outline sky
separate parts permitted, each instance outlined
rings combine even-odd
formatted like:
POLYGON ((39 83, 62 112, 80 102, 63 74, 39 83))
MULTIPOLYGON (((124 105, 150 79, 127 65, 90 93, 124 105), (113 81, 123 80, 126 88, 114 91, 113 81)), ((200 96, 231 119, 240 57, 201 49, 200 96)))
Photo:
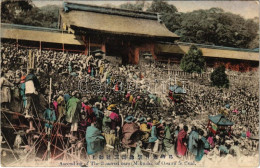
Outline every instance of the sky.
MULTIPOLYGON (((259 17, 259 2, 257 1, 186 1, 188 0, 180 1, 172 1, 168 0, 167 3, 175 5, 179 12, 189 12, 194 10, 203 9, 209 9, 213 7, 218 7, 223 9, 227 12, 232 12, 230 13, 238 14, 243 17, 248 19, 250 18, 259 17)), ((129 2, 129 3, 133 3, 136 1, 132 0, 126 0, 122 1, 118 0, 116 1, 112 1, 106 0, 108 1, 96 0, 83 0, 79 1, 75 0, 76 1, 70 0, 64 0, 66 1, 80 3, 84 4, 99 5, 101 6, 106 4, 110 4, 114 6, 118 6, 121 4, 129 2)), ((61 1, 33 0, 34 4, 39 7, 41 7, 49 4, 56 5, 62 5, 63 1, 61 1)), ((150 3, 153 1, 146 1, 146 3, 150 3)))

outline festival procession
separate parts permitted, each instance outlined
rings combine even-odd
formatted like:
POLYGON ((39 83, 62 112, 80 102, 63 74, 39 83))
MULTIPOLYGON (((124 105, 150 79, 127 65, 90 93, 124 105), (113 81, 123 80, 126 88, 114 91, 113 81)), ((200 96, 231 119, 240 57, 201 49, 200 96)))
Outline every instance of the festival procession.
MULTIPOLYGON (((139 37, 131 37, 129 43, 121 45, 123 50, 120 54, 128 54, 126 58, 122 57, 122 62, 118 63, 118 57, 109 58, 109 54, 113 48, 112 44, 105 45, 101 44, 99 49, 91 49, 93 45, 109 35, 102 35, 101 39, 85 38, 86 47, 83 52, 64 50, 64 44, 62 51, 45 47, 43 43, 39 48, 33 47, 35 43, 10 38, 2 37, 1 50, 1 76, 0 80, 1 92, 1 154, 2 166, 18 166, 25 165, 31 161, 41 163, 45 161, 71 161, 84 162, 96 160, 130 159, 135 160, 149 159, 188 160, 195 164, 208 162, 216 164, 232 159, 237 161, 242 158, 246 162, 254 161, 259 152, 259 119, 258 115, 259 105, 259 83, 258 69, 248 71, 243 67, 238 70, 227 67, 224 59, 221 68, 204 66, 202 74, 187 70, 184 58, 179 64, 168 61, 162 61, 150 42, 154 40, 133 45, 139 37), (218 80, 228 81, 222 86, 214 85, 214 77, 215 69, 225 72, 218 80), (140 59, 136 59, 136 50, 140 59), (144 51, 151 52, 141 52, 144 47, 144 51)), ((76 12, 90 14, 87 7, 95 9, 95 6, 82 5, 67 3, 61 13, 63 27, 70 24, 66 29, 70 31, 80 32, 83 39, 90 33, 95 33, 81 27, 88 26, 88 23, 80 23, 75 27, 76 19, 71 16, 79 16, 76 12)), ((194 54, 202 53, 204 47, 191 45, 184 57, 194 54)), ((41 31, 29 27, 24 30, 3 24, 5 31, 14 30, 27 32, 30 28, 32 32, 41 33, 41 31)), ((139 13, 143 20, 154 16, 150 13, 139 13)), ((162 24, 155 21, 158 31, 166 31, 156 24, 162 24)), ((118 38, 124 39, 115 35, 114 46, 119 42, 118 38)), ((164 32, 169 40, 177 38, 164 32)), ((119 17, 130 17, 130 14, 121 14, 119 17)), ((121 11, 114 10, 116 16, 121 11)), ((224 50, 219 47, 211 50, 224 50)), ((237 53, 242 55, 242 51, 233 51, 237 53)), ((101 19, 93 14, 94 19, 101 19)), ((103 8, 108 11, 113 8, 103 8)), ((42 31, 44 34, 50 30, 42 31)), ((58 164, 52 166, 63 166, 58 164)), ((238 61, 238 65, 242 64, 238 61)))

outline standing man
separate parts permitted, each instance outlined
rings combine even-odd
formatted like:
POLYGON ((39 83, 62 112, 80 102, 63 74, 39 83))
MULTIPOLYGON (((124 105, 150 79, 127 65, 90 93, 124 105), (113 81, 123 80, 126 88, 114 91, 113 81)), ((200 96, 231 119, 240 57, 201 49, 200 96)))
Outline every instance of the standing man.
POLYGON ((25 82, 25 93, 27 100, 27 104, 25 110, 25 118, 28 118, 29 120, 30 128, 26 131, 29 132, 35 130, 35 129, 33 126, 33 121, 32 119, 33 117, 38 115, 37 112, 36 105, 36 101, 38 94, 39 89, 40 91, 40 84, 37 78, 34 74, 34 69, 29 69, 29 73, 26 77, 25 82))

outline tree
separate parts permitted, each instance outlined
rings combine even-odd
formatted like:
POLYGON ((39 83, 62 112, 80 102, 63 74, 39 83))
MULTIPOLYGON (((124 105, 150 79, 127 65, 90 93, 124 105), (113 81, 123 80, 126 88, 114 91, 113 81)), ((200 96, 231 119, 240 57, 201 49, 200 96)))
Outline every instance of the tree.
POLYGON ((257 45, 258 41, 253 42, 257 35, 258 29, 258 24, 252 19, 245 19, 238 15, 227 12, 219 8, 212 8, 208 10, 197 10, 190 12, 185 13, 181 15, 180 24, 179 28, 174 32, 180 36, 180 41, 194 43, 206 44, 224 46, 240 48, 248 48, 257 45), (257 44, 254 43, 257 42, 257 44))
POLYGON ((186 53, 182 59, 181 58, 181 63, 180 65, 183 71, 190 73, 196 72, 197 73, 202 73, 205 67, 205 60, 203 56, 202 51, 199 49, 194 45, 192 45, 189 50, 187 54, 186 53))
POLYGON ((225 72, 225 66, 223 65, 221 65, 212 72, 210 78, 213 86, 228 88, 229 86, 229 80, 226 73, 225 72))
POLYGON ((168 29, 173 32, 180 28, 180 13, 176 13, 178 12, 177 8, 173 5, 168 4, 168 3, 163 0, 153 0, 153 1, 150 7, 148 7, 147 11, 149 12, 153 12, 160 13, 162 22, 163 22, 168 29))
POLYGON ((173 5, 168 4, 168 3, 163 0, 153 0, 152 4, 151 5, 147 10, 147 11, 161 13, 161 14, 165 14, 174 13, 178 11, 176 7, 173 5))
POLYGON ((58 15, 59 7, 54 5, 48 5, 41 8, 35 7, 31 0, 17 1, 6 0, 1 2, 1 8, 2 14, 1 18, 3 23, 9 23, 27 25, 33 26, 46 27, 57 28, 58 22, 58 15))
POLYGON ((143 1, 137 1, 134 3, 125 3, 120 5, 119 7, 123 9, 126 9, 139 11, 143 11, 145 2, 143 1))

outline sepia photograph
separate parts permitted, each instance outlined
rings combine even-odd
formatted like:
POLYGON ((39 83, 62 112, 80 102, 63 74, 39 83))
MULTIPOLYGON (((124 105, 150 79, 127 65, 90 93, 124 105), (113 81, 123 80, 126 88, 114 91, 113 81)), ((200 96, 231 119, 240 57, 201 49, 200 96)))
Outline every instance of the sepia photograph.
POLYGON ((259 1, 220 1, 125 0, 1 0, 1 75, 0 79, 1 95, 0 100, 1 132, 0 139, 1 167, 126 167, 231 168, 255 168, 259 166, 259 20, 259 1))

